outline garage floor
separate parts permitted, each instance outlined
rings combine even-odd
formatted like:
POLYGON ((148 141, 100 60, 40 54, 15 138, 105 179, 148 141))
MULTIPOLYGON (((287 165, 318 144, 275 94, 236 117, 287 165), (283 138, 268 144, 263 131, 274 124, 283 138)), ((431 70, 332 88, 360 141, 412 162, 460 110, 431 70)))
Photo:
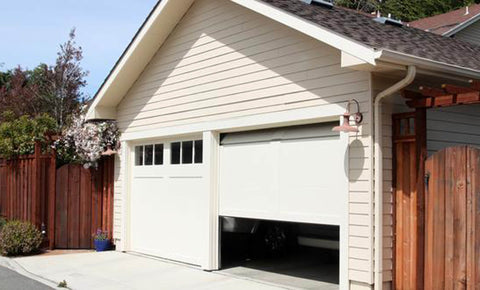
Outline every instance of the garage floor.
POLYGON ((338 280, 339 275, 337 262, 333 262, 320 250, 313 249, 282 258, 268 258, 238 262, 231 262, 223 265, 224 270, 220 271, 224 273, 257 281, 279 284, 288 288, 297 289, 323 289, 328 290, 339 289, 338 280))

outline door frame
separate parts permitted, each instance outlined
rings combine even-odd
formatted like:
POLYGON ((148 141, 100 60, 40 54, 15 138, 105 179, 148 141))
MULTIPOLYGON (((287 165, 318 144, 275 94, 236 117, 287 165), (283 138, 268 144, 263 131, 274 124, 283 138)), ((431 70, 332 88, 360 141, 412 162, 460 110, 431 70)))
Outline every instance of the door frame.
POLYGON ((393 278, 394 288, 403 289, 423 289, 424 274, 423 272, 424 266, 425 206, 424 191, 425 161, 427 157, 427 151, 426 108, 418 108, 412 112, 396 114, 392 115, 392 145, 393 167, 392 182, 393 188, 392 192, 393 196, 393 228, 394 232, 393 247, 393 278), (397 160, 397 145, 400 150, 405 150, 405 144, 410 144, 409 167, 405 169, 403 160, 401 161, 397 160), (409 266, 408 273, 404 273, 405 269, 397 262, 400 259, 408 261, 413 261, 409 266), (409 245, 413 245, 413 249, 405 252, 403 246, 404 241, 399 241, 404 235, 408 241, 409 245), (406 218, 409 222, 406 231, 409 235, 405 235, 404 225, 397 222, 406 218), (405 196, 408 201, 405 204, 403 198, 401 203, 397 200, 399 195, 405 196), (403 188, 409 188, 408 196, 403 192, 403 188), (413 119, 414 127, 408 125, 413 119), (400 182, 406 182, 408 185, 401 185, 400 182), (413 165, 411 158, 414 158, 413 165), (398 275, 400 271, 403 275, 398 275), (404 127, 405 131, 400 129, 404 127), (400 125, 404 122, 403 127, 400 125))

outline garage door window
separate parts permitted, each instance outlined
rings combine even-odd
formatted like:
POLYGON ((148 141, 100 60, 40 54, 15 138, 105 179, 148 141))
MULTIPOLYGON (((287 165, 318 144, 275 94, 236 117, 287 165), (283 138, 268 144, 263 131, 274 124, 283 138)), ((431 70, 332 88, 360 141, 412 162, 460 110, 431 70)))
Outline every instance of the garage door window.
POLYGON ((145 145, 144 148, 144 165, 150 166, 148 165, 153 165, 153 145, 145 145))
POLYGON ((136 146, 135 149, 135 165, 138 166, 142 166, 143 164, 143 146, 136 146))
POLYGON ((155 165, 163 165, 163 159, 164 153, 163 155, 164 145, 162 144, 155 144, 155 156, 154 161, 155 159, 155 165))
POLYGON ((163 156, 164 144, 150 144, 148 145, 141 145, 135 147, 135 166, 141 166, 162 165, 163 163, 163 156))
POLYGON ((203 140, 194 140, 196 141, 191 141, 175 142, 171 143, 171 164, 194 164, 192 163, 201 164, 203 161, 203 140))

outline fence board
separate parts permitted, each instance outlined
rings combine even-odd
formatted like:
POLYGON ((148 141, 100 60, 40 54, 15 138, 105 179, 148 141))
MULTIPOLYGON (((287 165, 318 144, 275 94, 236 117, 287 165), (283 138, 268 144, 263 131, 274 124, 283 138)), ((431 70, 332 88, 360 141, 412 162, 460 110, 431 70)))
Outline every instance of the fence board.
POLYGON ((429 177, 429 181, 426 187, 426 246, 425 289, 480 289, 479 269, 480 253, 480 227, 478 221, 480 217, 480 168, 479 149, 464 146, 459 146, 446 149, 436 153, 426 162, 426 171, 429 177))
POLYGON ((67 200, 68 190, 68 182, 57 182, 60 180, 68 180, 69 171, 69 167, 63 166, 57 170, 56 197, 55 233, 55 247, 60 248, 68 248, 68 239, 67 232, 68 234, 67 215, 67 210, 58 210, 68 208, 67 200))
POLYGON ((7 170, 6 163, 4 160, 0 159, 0 217, 5 217, 7 214, 7 203, 6 205, 7 197, 7 170))

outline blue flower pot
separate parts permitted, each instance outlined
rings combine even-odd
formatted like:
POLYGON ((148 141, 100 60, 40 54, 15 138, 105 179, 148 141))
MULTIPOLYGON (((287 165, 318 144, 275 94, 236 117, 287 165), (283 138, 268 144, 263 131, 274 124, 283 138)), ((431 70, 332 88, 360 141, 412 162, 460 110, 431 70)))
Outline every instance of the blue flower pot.
POLYGON ((110 240, 94 240, 95 251, 96 250, 98 252, 108 251, 110 248, 110 240))

